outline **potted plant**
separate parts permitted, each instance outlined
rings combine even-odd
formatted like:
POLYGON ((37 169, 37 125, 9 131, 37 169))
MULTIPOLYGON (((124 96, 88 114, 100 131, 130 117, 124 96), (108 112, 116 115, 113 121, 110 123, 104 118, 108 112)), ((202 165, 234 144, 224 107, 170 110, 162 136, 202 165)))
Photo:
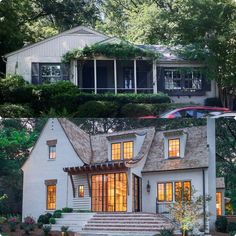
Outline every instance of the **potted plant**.
POLYGON ((63 236, 67 236, 68 234, 68 232, 69 226, 62 226, 61 229, 62 233, 60 234, 63 236))

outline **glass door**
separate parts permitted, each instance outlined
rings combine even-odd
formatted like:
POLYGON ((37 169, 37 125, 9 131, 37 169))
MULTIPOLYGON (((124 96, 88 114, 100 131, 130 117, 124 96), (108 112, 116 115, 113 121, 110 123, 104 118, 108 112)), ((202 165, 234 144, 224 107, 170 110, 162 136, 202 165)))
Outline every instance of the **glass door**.
POLYGON ((109 212, 122 211, 126 211, 127 209, 127 178, 126 173, 114 173, 110 174, 92 175, 92 211, 98 212, 101 211, 109 212))

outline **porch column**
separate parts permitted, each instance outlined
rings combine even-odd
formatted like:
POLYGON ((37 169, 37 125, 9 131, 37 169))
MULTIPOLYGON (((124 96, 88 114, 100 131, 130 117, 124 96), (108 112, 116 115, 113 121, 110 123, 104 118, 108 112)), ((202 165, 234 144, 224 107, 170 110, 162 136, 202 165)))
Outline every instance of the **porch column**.
POLYGON ((137 67, 136 58, 134 61, 134 90, 136 94, 137 92, 137 67))
POLYGON ((156 60, 153 60, 153 93, 156 94, 157 94, 157 67, 156 69, 157 65, 156 60))
POLYGON ((117 94, 117 67, 116 58, 114 61, 114 80, 115 94, 117 94))
POLYGON ((73 60, 72 63, 72 69, 73 79, 72 77, 74 85, 78 86, 78 77, 77 64, 77 60, 73 60))
POLYGON ((96 59, 94 59, 94 91, 96 95, 97 93, 97 66, 96 59))

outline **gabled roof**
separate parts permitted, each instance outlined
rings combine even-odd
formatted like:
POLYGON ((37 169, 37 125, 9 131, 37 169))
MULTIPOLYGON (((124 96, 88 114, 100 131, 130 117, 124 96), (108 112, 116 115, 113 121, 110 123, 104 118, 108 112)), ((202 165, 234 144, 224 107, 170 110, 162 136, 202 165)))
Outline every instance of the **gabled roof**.
POLYGON ((152 143, 150 150, 147 157, 147 160, 144 167, 143 172, 156 172, 176 170, 190 169, 203 168, 208 168, 208 160, 207 137, 207 132, 206 126, 196 126, 194 127, 190 127, 181 129, 171 130, 171 132, 177 131, 176 132, 180 131, 187 134, 187 138, 186 142, 184 158, 165 159, 164 152, 164 141, 165 135, 163 134, 167 131, 160 131, 156 132, 155 136, 152 143))
POLYGON ((31 48, 39 45, 57 38, 66 35, 74 34, 87 35, 96 35, 101 36, 106 38, 110 38, 110 37, 95 30, 88 27, 82 26, 78 26, 71 29, 58 34, 45 39, 40 41, 26 46, 20 49, 4 55, 6 58, 17 53, 24 51, 31 48))

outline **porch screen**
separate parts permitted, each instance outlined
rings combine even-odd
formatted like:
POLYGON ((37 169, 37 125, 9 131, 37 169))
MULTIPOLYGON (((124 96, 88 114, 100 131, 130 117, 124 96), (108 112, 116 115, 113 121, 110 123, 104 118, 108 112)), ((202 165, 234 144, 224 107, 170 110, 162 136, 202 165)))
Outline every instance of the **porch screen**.
POLYGON ((103 211, 111 212, 118 211, 116 212, 126 211, 127 209, 127 178, 126 173, 112 173, 110 174, 93 175, 92 178, 92 211, 98 212, 103 211))

